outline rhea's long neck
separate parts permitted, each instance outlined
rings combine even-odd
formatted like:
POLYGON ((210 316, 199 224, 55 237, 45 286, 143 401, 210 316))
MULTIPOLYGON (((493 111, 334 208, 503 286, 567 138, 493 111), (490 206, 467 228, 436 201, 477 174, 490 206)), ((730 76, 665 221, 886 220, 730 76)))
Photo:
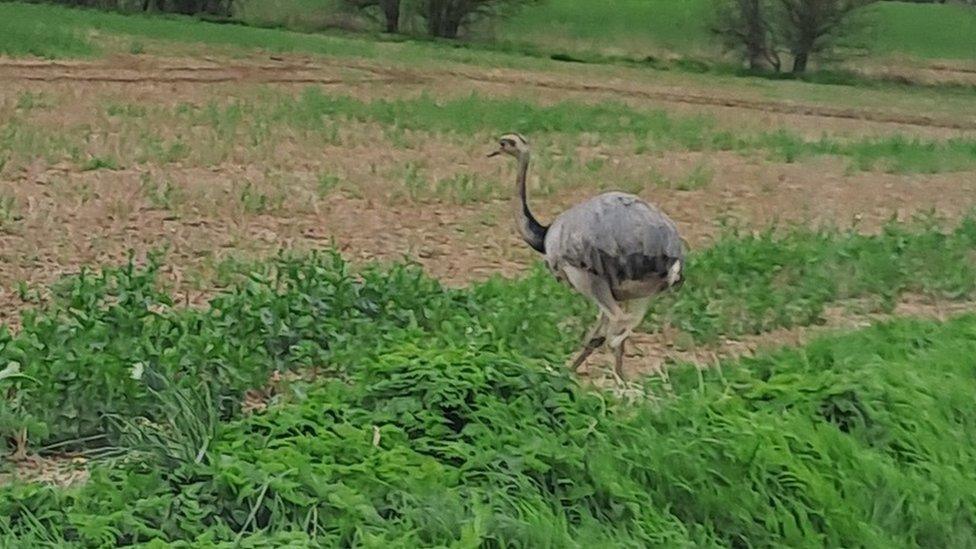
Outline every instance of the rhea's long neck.
POLYGON ((526 186, 527 174, 530 157, 529 152, 522 152, 518 158, 517 191, 517 196, 514 203, 516 220, 518 229, 523 239, 532 248, 540 253, 545 253, 545 239, 547 228, 541 225, 532 214, 528 206, 526 186))

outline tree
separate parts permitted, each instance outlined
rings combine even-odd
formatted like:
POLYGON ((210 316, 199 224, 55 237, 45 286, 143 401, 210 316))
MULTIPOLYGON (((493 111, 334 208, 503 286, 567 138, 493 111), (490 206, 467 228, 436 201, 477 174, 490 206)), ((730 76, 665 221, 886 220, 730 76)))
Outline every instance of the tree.
POLYGON ((718 35, 728 50, 742 50, 750 70, 760 70, 772 68, 779 73, 781 63, 774 45, 773 29, 768 18, 770 8, 768 0, 718 0, 716 7, 716 17, 712 27, 712 32, 718 35))
POLYGON ((872 0, 778 0, 779 7, 778 14, 780 21, 776 26, 778 36, 781 42, 793 56, 792 73, 800 74, 806 71, 810 55, 825 50, 836 40, 850 33, 853 22, 851 16, 853 11, 872 2, 872 0))
POLYGON ((400 29, 400 18, 401 4, 400 0, 343 0, 345 4, 359 10, 364 10, 377 8, 381 11, 385 26, 385 32, 390 33, 398 33, 400 29))
POLYGON ((386 32, 395 33, 401 30, 401 21, 409 16, 423 22, 429 36, 456 39, 462 29, 478 21, 509 15, 521 5, 536 2, 540 0, 360 0, 342 0, 343 4, 356 10, 374 14, 378 11, 384 20, 386 32))
POLYGON ((811 55, 830 49, 840 39, 850 35, 856 21, 851 12, 875 0, 717 0, 716 19, 712 29, 723 41, 728 48, 742 51, 751 69, 772 68, 778 72, 780 68, 780 53, 789 53, 793 59, 792 73, 800 74, 806 71, 811 55))
POLYGON ((456 38, 461 28, 480 19, 497 17, 507 15, 522 4, 533 3, 537 0, 421 0, 419 7, 419 15, 425 19, 428 34, 435 37, 450 38, 456 38))

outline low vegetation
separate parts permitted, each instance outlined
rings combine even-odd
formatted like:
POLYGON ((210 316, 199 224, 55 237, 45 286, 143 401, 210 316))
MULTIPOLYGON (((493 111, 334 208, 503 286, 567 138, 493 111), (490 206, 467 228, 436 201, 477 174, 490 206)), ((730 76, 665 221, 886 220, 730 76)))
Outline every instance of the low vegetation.
POLYGON ((98 132, 92 132, 92 125, 47 129, 32 123, 30 111, 14 117, 0 133, 0 150, 6 151, 6 163, 10 170, 43 157, 52 163, 67 159, 85 170, 106 169, 149 162, 211 166, 242 155, 239 147, 246 147, 250 158, 265 158, 271 166, 283 162, 274 152, 279 142, 299 136, 301 143, 340 146, 346 138, 338 129, 352 124, 379 125, 397 148, 410 148, 433 138, 405 139, 402 133, 461 137, 465 143, 474 138, 487 143, 493 136, 513 129, 543 140, 548 137, 569 136, 572 141, 584 135, 598 135, 605 142, 632 142, 636 153, 673 150, 688 151, 734 151, 744 154, 763 153, 771 160, 791 163, 818 156, 836 156, 846 159, 851 170, 879 170, 894 173, 938 173, 976 169, 976 139, 961 137, 939 140, 894 136, 839 139, 827 136, 812 140, 785 129, 761 132, 732 131, 718 126, 711 117, 671 115, 662 110, 637 109, 622 103, 593 104, 574 101, 543 105, 516 99, 498 99, 476 94, 444 100, 428 95, 404 99, 369 99, 324 93, 317 88, 308 88, 297 97, 287 93, 263 93, 257 98, 153 108, 135 104, 113 103, 105 107, 105 118, 97 119, 98 132), (168 128, 165 133, 146 131, 149 125, 168 128), (102 139, 89 139, 92 134, 103 135, 102 139))
MULTIPOLYGON (((354 274, 338 255, 326 253, 239 266, 233 286, 201 310, 176 307, 154 279, 158 263, 83 273, 56 286, 49 305, 26 316, 19 334, 3 333, 4 392, 0 431, 12 440, 25 436, 34 448, 78 451, 96 460, 88 483, 71 489, 13 483, 0 488, 0 533, 14 543, 95 546, 166 541, 202 546, 317 545, 590 546, 597 544, 660 546, 782 544, 965 546, 972 543, 976 487, 963 473, 976 465, 971 407, 974 316, 942 325, 904 320, 702 373, 687 365, 674 368, 675 393, 632 404, 578 384, 563 366, 589 313, 583 303, 540 271, 522 280, 495 280, 466 289, 449 291, 411 267, 371 268, 354 274), (241 413, 246 391, 261 388, 270 409, 248 415, 241 413)), ((770 313, 795 311, 797 317, 772 319, 784 325, 816 321, 816 307, 833 299, 893 289, 963 297, 973 292, 976 269, 962 254, 976 246, 976 222, 969 220, 948 236, 923 227, 893 226, 877 237, 829 234, 734 237, 693 256, 687 288, 676 300, 672 320, 696 333, 763 330, 770 313)))

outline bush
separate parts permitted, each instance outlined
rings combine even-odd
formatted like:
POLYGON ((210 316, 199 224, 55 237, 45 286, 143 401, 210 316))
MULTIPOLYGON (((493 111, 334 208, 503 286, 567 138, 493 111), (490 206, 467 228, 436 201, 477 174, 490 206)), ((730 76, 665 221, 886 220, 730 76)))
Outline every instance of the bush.
POLYGON ((970 316, 942 325, 907 319, 734 364, 717 371, 676 370, 677 393, 654 403, 629 404, 577 385, 569 373, 510 351, 486 350, 476 343, 406 341, 359 360, 347 374, 307 385, 266 413, 223 424, 201 462, 189 458, 165 468, 150 460, 129 460, 126 466, 96 468, 88 485, 72 490, 17 485, 0 488, 0 532, 11 542, 65 546, 111 546, 162 540, 198 546, 275 543, 303 546, 529 546, 533 547, 660 546, 913 546, 966 547, 975 543, 976 484, 965 472, 976 468, 976 413, 972 410, 976 317, 970 316))

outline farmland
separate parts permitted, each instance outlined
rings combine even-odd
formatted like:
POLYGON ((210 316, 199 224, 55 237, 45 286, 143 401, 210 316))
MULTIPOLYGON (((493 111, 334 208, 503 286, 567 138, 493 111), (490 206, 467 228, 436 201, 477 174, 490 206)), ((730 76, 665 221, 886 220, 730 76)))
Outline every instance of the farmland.
POLYGON ((631 62, 640 51, 705 55, 707 32, 687 30, 704 4, 691 2, 660 13, 661 32, 619 31, 617 43, 596 44, 646 5, 599 19, 571 0, 552 0, 492 29, 498 42, 451 44, 207 23, 187 18, 137 16, 0 2, 0 547, 338 547, 701 547, 976 547, 976 448, 976 364, 976 112, 964 17, 945 16, 962 6, 932 6, 930 25, 953 22, 937 41, 912 42, 916 5, 877 7, 891 32, 874 35, 856 76, 829 81, 766 78, 631 62), (675 219, 690 249, 686 284, 655 301, 627 358, 628 385, 616 387, 605 372, 613 359, 603 350, 579 373, 566 366, 596 310, 553 278, 516 234, 511 218, 514 166, 485 156, 509 130, 526 134, 533 148, 529 198, 543 221, 601 190, 620 189, 654 202, 675 219), (591 52, 587 62, 559 62, 548 54, 591 52))

